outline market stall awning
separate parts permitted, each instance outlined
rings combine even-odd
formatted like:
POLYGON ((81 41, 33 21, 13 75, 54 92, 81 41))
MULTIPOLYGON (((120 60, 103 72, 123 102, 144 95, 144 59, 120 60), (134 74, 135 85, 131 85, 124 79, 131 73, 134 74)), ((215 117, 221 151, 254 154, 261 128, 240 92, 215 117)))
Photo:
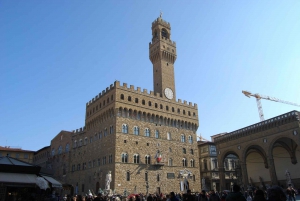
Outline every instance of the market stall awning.
POLYGON ((34 174, 30 174, 12 173, 0 172, 0 182, 7 183, 17 183, 32 184, 36 184, 36 180, 37 176, 34 174))
POLYGON ((49 176, 47 176, 41 175, 42 177, 46 179, 46 180, 52 184, 52 187, 58 188, 62 188, 62 184, 53 178, 49 176))

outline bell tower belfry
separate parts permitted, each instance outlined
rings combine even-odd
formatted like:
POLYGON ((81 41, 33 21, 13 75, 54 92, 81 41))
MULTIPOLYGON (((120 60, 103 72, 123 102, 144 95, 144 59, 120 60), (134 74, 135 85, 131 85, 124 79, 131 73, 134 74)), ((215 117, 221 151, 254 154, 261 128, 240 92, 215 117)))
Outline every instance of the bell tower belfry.
POLYGON ((170 24, 162 19, 162 13, 152 24, 152 42, 149 43, 149 56, 151 61, 153 65, 153 76, 154 92, 159 93, 164 97, 170 100, 176 100, 175 80, 174 75, 174 64, 177 56, 176 53, 176 43, 171 40, 171 28, 170 24))

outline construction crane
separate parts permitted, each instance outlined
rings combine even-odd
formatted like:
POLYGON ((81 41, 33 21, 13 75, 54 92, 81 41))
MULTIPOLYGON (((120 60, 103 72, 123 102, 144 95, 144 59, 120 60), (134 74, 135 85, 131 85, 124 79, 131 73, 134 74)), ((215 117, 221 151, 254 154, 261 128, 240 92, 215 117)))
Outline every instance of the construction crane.
POLYGON ((258 93, 254 94, 248 91, 242 91, 243 94, 249 98, 251 97, 249 96, 252 96, 256 98, 257 105, 260 119, 260 121, 264 121, 264 116, 262 107, 261 103, 261 99, 264 99, 276 102, 279 102, 287 104, 296 106, 300 107, 300 105, 295 103, 290 102, 278 99, 274 97, 267 96, 259 94, 258 93))

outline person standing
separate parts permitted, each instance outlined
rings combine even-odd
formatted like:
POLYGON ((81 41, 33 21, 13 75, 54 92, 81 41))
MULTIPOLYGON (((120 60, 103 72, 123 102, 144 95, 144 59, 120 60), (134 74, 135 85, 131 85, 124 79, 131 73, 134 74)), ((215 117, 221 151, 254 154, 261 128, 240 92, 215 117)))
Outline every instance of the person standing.
POLYGON ((240 187, 238 185, 234 184, 233 187, 233 192, 229 193, 226 198, 226 201, 246 201, 246 199, 242 193, 240 191, 240 187))
POLYGON ((210 193, 209 201, 220 201, 220 197, 216 194, 214 190, 211 190, 211 195, 210 193))

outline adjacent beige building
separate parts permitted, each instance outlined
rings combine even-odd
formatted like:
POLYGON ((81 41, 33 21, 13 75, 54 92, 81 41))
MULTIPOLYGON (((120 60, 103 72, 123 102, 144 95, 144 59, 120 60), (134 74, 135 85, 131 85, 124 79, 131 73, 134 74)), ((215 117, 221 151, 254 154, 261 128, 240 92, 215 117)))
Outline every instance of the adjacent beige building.
POLYGON ((33 160, 35 151, 28 150, 24 150, 18 147, 14 147, 6 146, 4 147, 0 146, 0 157, 7 156, 11 156, 9 157, 15 158, 24 162, 31 163, 33 163, 33 160))

